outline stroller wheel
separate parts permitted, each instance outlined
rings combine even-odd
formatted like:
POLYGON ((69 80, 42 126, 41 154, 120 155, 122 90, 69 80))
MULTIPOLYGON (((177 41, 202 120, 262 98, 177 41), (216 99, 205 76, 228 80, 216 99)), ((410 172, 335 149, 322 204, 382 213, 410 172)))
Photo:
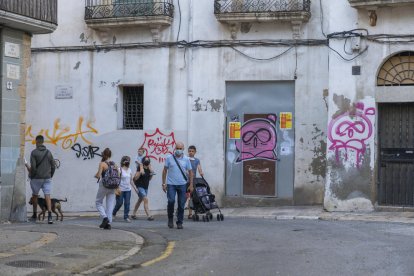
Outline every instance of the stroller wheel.
POLYGON ((213 216, 210 212, 209 214, 209 219, 212 220, 213 220, 213 216))
POLYGON ((199 221, 200 219, 199 215, 197 213, 196 217, 196 221, 199 221))
POLYGON ((206 218, 204 214, 202 217, 203 222, 206 222, 206 218))
POLYGON ((209 215, 206 215, 206 222, 209 222, 209 215))
POLYGON ((217 214, 217 221, 220 221, 221 219, 220 214, 217 214))
POLYGON ((224 218, 223 214, 220 214, 220 218, 222 222, 224 219, 224 218))

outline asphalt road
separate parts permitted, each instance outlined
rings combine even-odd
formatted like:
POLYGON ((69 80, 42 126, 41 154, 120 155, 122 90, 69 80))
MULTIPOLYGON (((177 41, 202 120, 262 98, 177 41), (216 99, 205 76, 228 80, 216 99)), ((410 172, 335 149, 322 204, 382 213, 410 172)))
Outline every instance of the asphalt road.
MULTIPOLYGON (((167 228, 165 216, 157 216, 155 221, 138 220, 131 223, 117 222, 113 224, 115 230, 105 232, 96 228, 98 220, 89 218, 65 220, 61 226, 77 228, 88 229, 88 237, 95 233, 107 235, 108 241, 112 241, 111 235, 125 235, 125 239, 132 240, 126 233, 136 233, 144 238, 143 247, 138 253, 104 268, 90 271, 89 275, 259 275, 414 275, 414 264, 412 254, 414 246, 414 226, 408 224, 369 222, 304 220, 290 220, 227 218, 222 222, 214 221, 206 223, 202 222, 185 221, 183 230, 167 228)), ((48 275, 47 270, 39 270, 33 275, 48 275)), ((66 275, 67 272, 54 270, 55 275, 66 275)), ((73 239, 80 239, 74 235, 73 239)))

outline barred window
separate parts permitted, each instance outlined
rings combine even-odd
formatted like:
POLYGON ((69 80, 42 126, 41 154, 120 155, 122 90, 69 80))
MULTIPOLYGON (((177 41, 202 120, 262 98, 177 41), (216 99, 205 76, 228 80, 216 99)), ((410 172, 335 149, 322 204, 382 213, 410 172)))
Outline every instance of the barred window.
POLYGON ((144 93, 142 85, 137 87, 123 87, 123 127, 125 129, 143 129, 144 93))

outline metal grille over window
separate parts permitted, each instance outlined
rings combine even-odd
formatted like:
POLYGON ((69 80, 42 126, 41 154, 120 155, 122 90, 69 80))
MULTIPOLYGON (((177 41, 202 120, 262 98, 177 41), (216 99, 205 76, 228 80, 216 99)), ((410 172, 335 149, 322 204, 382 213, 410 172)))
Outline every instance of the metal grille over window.
POLYGON ((144 100, 143 102, 144 96, 143 87, 124 87, 123 92, 123 121, 124 129, 143 129, 143 120, 144 100))
POLYGON ((377 86, 414 86, 414 52, 406 52, 402 52, 389 58, 383 65, 380 70, 377 77, 377 86))

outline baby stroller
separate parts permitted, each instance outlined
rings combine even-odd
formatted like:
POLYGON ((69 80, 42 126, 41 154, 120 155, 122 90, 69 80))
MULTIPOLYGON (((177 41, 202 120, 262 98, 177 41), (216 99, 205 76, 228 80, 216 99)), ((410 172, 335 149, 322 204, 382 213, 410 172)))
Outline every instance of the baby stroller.
POLYGON ((218 214, 216 215, 217 221, 223 221, 224 217, 215 199, 215 195, 211 194, 210 188, 207 182, 204 178, 195 178, 193 182, 194 189, 191 196, 190 207, 195 213, 193 216, 193 221, 199 221, 200 219, 199 214, 203 214, 201 218, 202 218, 203 222, 208 222, 213 219, 213 214, 209 211, 213 209, 218 209, 218 214))

